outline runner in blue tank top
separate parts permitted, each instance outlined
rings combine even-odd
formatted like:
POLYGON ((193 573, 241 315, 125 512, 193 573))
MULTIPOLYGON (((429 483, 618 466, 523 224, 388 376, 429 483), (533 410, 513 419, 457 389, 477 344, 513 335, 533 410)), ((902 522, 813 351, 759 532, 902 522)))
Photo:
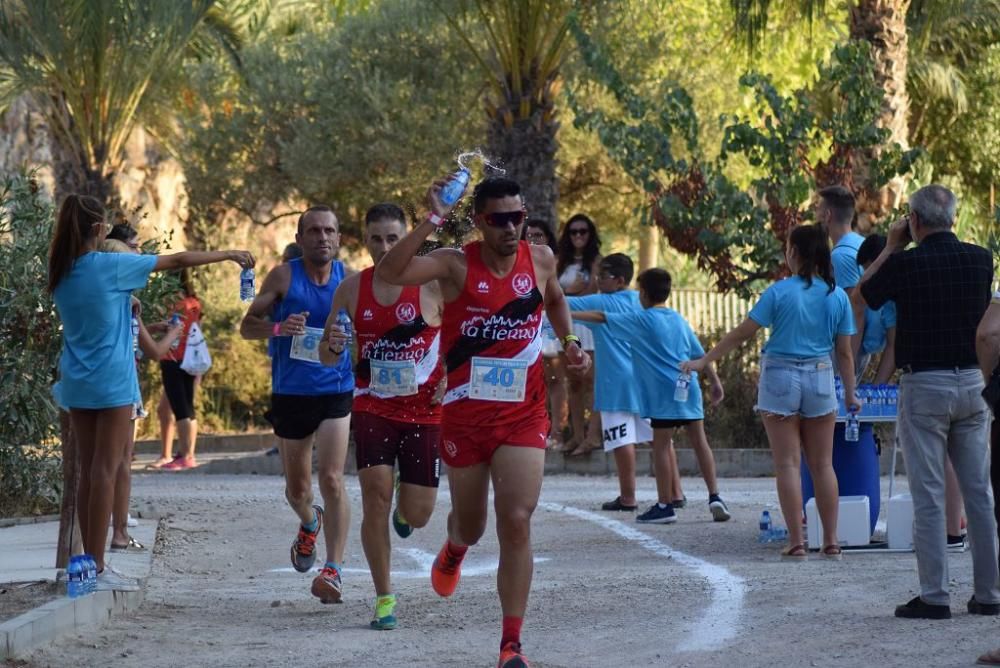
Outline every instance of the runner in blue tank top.
POLYGON ((339 223, 333 211, 327 206, 313 206, 300 216, 295 240, 302 248, 303 256, 274 268, 268 275, 241 324, 241 335, 247 339, 269 339, 272 367, 271 410, 266 414, 279 440, 286 480, 286 498, 302 522, 291 548, 291 563, 298 572, 309 572, 315 561, 315 544, 326 515, 327 523, 324 533, 328 560, 312 583, 312 593, 324 603, 335 603, 341 599, 341 569, 349 524, 349 506, 343 483, 354 385, 350 357, 345 355, 335 367, 321 365, 318 350, 334 294, 345 274, 343 264, 333 258, 339 249, 339 223), (324 506, 313 505, 312 478, 312 446, 315 441, 318 455, 318 479, 324 506))

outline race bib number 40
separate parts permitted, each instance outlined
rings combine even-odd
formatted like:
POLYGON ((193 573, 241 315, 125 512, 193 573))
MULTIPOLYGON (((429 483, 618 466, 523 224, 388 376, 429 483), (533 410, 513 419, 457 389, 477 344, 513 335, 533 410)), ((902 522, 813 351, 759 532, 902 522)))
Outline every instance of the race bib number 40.
POLYGON ((296 360, 320 364, 319 353, 319 346, 323 336, 323 328, 305 327, 305 333, 301 335, 293 336, 289 353, 289 357, 296 360))
POLYGON ((373 392, 380 394, 394 396, 411 396, 418 393, 418 384, 416 378, 416 368, 413 360, 392 361, 378 360, 370 360, 371 375, 369 389, 373 392))
POLYGON ((508 402, 522 402, 525 398, 528 362, 524 360, 482 357, 472 357, 469 390, 469 399, 508 402))

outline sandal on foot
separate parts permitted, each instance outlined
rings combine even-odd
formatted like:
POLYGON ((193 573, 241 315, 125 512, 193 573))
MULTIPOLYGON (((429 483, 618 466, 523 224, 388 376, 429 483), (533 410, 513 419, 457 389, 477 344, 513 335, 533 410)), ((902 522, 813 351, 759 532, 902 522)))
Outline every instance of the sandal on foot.
POLYGON ((808 553, 805 544, 799 544, 797 545, 792 545, 781 552, 781 560, 803 561, 808 559, 808 553))
POLYGON ((146 547, 130 536, 127 544, 123 545, 119 545, 111 544, 109 550, 111 552, 117 553, 138 552, 145 551, 146 547))
POLYGON ((1000 666, 1000 648, 988 652, 979 657, 977 661, 977 665, 1000 666))
POLYGON ((842 548, 838 545, 834 544, 830 544, 823 547, 820 552, 820 556, 826 559, 835 560, 841 560, 843 556, 842 548))

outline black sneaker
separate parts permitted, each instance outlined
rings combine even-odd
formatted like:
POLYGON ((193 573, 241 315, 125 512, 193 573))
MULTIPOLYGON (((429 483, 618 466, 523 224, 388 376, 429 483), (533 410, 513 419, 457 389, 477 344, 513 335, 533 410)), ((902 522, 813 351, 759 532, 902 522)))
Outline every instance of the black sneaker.
POLYGON ((673 506, 669 504, 662 509, 658 503, 654 503, 648 510, 637 517, 636 520, 639 523, 668 524, 676 522, 676 516, 673 506))
POLYGON ((602 504, 601 509, 605 511, 622 511, 633 512, 637 510, 637 505, 627 505, 623 504, 620 495, 612 501, 606 502, 602 504))
POLYGON ((900 618, 923 619, 932 619, 939 620, 951 618, 951 611, 950 606, 929 604, 925 602, 919 596, 914 598, 906 604, 897 606, 895 610, 895 616, 900 618))
POLYGON ((731 514, 725 503, 718 494, 712 494, 709 499, 709 508, 715 522, 724 522, 731 519, 731 514))
POLYGON ((977 602, 974 595, 968 602, 967 607, 969 614, 973 614, 991 616, 996 616, 1000 615, 1000 603, 989 604, 977 602))
POLYGON ((966 549, 966 543, 965 536, 954 536, 949 534, 947 537, 947 550, 950 552, 964 552, 966 549))

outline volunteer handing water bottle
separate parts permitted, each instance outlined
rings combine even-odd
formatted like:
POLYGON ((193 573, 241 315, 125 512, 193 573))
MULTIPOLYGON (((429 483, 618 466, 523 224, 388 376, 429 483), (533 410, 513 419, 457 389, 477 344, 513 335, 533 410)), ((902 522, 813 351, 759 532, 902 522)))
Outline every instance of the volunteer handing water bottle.
MULTIPOLYGON (((724 336, 720 343, 700 359, 682 363, 681 370, 698 372, 753 337, 761 327, 771 328, 771 335, 764 347, 757 401, 774 459, 778 494, 789 535, 789 547, 781 553, 784 559, 805 560, 807 556, 801 521, 802 497, 799 459, 803 450, 815 487, 815 495, 824 533, 821 556, 838 560, 843 555, 837 541, 838 482, 832 465, 833 432, 838 403, 831 357, 835 339, 837 360, 840 369, 854 369, 850 338, 856 332, 851 307, 846 293, 835 285, 827 234, 816 225, 799 226, 790 233, 785 259, 793 276, 773 284, 765 291, 744 322, 724 336)), ((848 411, 860 409, 852 373, 843 378, 844 398, 848 411)))

